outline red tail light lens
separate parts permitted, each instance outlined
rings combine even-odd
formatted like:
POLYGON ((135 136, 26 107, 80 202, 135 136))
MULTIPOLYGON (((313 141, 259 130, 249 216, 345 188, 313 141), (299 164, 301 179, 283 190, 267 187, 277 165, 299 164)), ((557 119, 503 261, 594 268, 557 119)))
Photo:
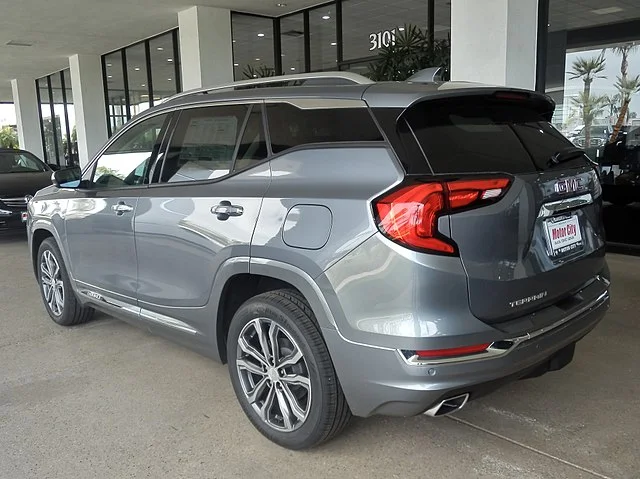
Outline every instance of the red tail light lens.
POLYGON ((509 186, 510 180, 506 178, 491 179, 459 180, 444 182, 421 183, 402 187, 381 198, 374 203, 379 228, 387 237, 396 242, 412 248, 447 254, 455 254, 455 245, 452 240, 439 233, 438 228, 438 218, 443 215, 464 208, 474 207, 497 200, 503 196, 509 186))

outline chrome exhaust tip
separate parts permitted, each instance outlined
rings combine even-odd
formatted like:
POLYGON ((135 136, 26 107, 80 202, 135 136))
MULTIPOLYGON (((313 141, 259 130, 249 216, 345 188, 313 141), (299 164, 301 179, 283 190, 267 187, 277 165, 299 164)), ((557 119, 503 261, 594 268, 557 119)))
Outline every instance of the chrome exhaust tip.
POLYGON ((424 414, 432 417, 448 415, 461 409, 465 406, 468 401, 469 397, 469 393, 465 393, 460 395, 451 397, 444 400, 436 404, 436 405, 424 412, 424 414))

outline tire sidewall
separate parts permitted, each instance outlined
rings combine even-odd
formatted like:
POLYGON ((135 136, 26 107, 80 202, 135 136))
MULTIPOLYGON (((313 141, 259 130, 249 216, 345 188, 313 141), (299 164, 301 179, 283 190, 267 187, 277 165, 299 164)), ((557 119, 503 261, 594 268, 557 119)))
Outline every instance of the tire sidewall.
POLYGON ((256 298, 242 305, 234 316, 229 331, 227 345, 227 353, 229 370, 233 387, 242 408, 253 424, 265 437, 282 446, 291 449, 302 449, 314 444, 322 433, 322 425, 326 419, 330 384, 323 384, 322 377, 315 355, 302 329, 289 316, 287 312, 271 302, 256 298), (267 424, 260 418, 246 398, 239 379, 236 365, 237 353, 237 342, 240 334, 245 325, 257 318, 266 318, 274 321, 291 335, 297 343, 303 354, 307 367, 311 384, 311 402, 309 414, 302 426, 291 432, 278 431, 267 424))
POLYGON ((72 289, 70 280, 60 251, 54 240, 49 238, 42 243, 39 249, 37 259, 37 275, 40 292, 45 308, 47 312, 53 321, 61 325, 67 325, 71 319, 70 316, 74 305, 72 303, 74 294, 72 289), (63 283, 64 291, 63 311, 61 315, 55 315, 50 308, 45 298, 42 283, 42 272, 40 267, 43 255, 46 251, 50 251, 54 256, 57 261, 61 271, 61 279, 63 283))

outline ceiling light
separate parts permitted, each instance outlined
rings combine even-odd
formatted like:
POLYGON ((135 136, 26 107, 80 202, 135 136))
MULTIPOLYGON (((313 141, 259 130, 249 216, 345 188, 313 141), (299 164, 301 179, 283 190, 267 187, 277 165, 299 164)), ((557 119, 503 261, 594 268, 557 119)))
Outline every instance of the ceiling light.
POLYGON ((147 94, 141 94, 141 97, 146 98, 144 97, 149 97, 149 95, 147 94))
POLYGON ((6 45, 9 46, 28 47, 34 46, 33 45, 33 43, 22 41, 10 40, 12 41, 7 42, 6 45))
POLYGON ((112 75, 108 75, 109 80, 110 79, 114 77, 112 75))
POLYGON ((260 61, 260 58, 256 58, 255 61, 260 61))
POLYGON ((282 8, 286 7, 288 5, 285 3, 276 3, 276 6, 282 8))
POLYGON ((591 13, 598 15, 603 15, 621 12, 623 9, 619 7, 615 6, 614 7, 610 7, 593 10, 591 10, 591 13))
POLYGON ((266 35, 263 33, 258 33, 257 36, 259 37, 263 37, 266 35))
POLYGON ((146 84, 141 84, 141 87, 146 87, 146 84))
POLYGON ((233 43, 236 43, 236 40, 232 40, 233 43))
POLYGON ((337 42, 331 42, 331 46, 336 46, 337 44, 337 42))
POLYGON ((172 81, 172 78, 168 78, 167 81, 172 81))
POLYGON ((159 51, 163 51, 165 49, 162 47, 157 47, 158 52, 159 51))
POLYGON ((297 69, 294 67, 289 68, 292 70, 290 71, 294 71, 297 69))
POLYGON ((238 67, 240 65, 238 63, 234 63, 234 67, 238 67))
POLYGON ((111 63, 106 63, 108 64, 105 66, 110 67, 113 65, 111 63))
POLYGON ((322 18, 323 20, 327 20, 331 18, 329 15, 324 15, 322 18))
POLYGON ((134 70, 136 71, 140 71, 140 68, 139 67, 135 67, 134 70))
POLYGON ((399 31, 403 31, 406 29, 403 27, 399 27, 398 29, 399 31))
POLYGON ((168 58, 167 61, 168 62, 173 62, 173 59, 172 58, 168 58))

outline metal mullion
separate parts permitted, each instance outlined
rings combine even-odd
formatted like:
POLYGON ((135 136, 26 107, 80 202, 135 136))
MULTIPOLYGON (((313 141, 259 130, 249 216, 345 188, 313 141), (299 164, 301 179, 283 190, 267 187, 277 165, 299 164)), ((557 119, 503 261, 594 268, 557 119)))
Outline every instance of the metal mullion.
POLYGON ((108 84, 108 80, 106 66, 106 54, 101 57, 103 76, 103 81, 104 97, 105 105, 107 120, 107 129, 108 137, 111 137, 113 133, 111 125, 111 117, 113 116, 110 112, 109 91, 108 84))
POLYGON ((281 35, 280 20, 277 18, 273 18, 273 30, 274 64, 275 75, 283 75, 282 64, 281 35))
POLYGON ((56 157, 56 162, 59 167, 60 163, 59 150, 57 140, 57 134, 55 118, 55 111, 54 107, 53 94, 51 82, 51 77, 50 75, 46 77, 47 79, 47 83, 49 95, 49 101, 51 116, 51 123, 53 132, 54 146, 55 153, 56 157))
POLYGON ((149 104, 150 108, 154 106, 153 85, 152 75, 151 68, 151 61, 150 44, 149 40, 145 40, 145 56, 147 75, 147 88, 149 104))
MULTIPOLYGON (((39 82, 40 80, 36 79, 35 81, 37 102, 38 104, 38 114, 40 122, 41 138, 42 143, 43 155, 45 163, 49 163, 48 159, 48 155, 46 149, 46 143, 44 129, 44 123, 42 113, 42 102, 41 98, 39 82)), ((25 145, 21 145, 22 147, 25 145)))
POLYGON ((344 60, 343 55, 343 39, 342 0, 337 0, 335 8, 336 8, 336 37, 337 49, 336 53, 337 65, 341 64, 344 60))
POLYGON ((538 9, 537 22, 538 20, 537 31, 536 60, 536 67, 535 90, 539 92, 545 92, 546 86, 547 60, 549 11, 550 1, 548 0, 539 0, 538 5, 538 9))
POLYGON ((131 119, 130 104, 129 88, 128 79, 128 72, 126 60, 126 50, 122 49, 121 53, 123 76, 124 89, 125 97, 126 111, 126 115, 127 121, 131 119))
POLYGON ((305 66, 305 73, 311 71, 310 44, 310 23, 309 10, 305 10, 303 13, 304 29, 304 44, 305 66))
POLYGON ((435 31, 435 0, 428 0, 428 9, 427 18, 428 32, 429 48, 433 54, 434 48, 435 34, 434 29, 435 31))
POLYGON ((180 67, 180 56, 178 36, 178 30, 176 29, 172 31, 173 41, 173 59, 175 75, 176 89, 176 93, 180 93, 182 90, 181 76, 180 67))
POLYGON ((66 86, 64 76, 64 70, 60 72, 61 82, 62 91, 63 105, 65 120, 65 124, 67 136, 67 150, 69 160, 72 161, 71 135, 71 132, 69 124, 67 99, 66 92, 66 86))

